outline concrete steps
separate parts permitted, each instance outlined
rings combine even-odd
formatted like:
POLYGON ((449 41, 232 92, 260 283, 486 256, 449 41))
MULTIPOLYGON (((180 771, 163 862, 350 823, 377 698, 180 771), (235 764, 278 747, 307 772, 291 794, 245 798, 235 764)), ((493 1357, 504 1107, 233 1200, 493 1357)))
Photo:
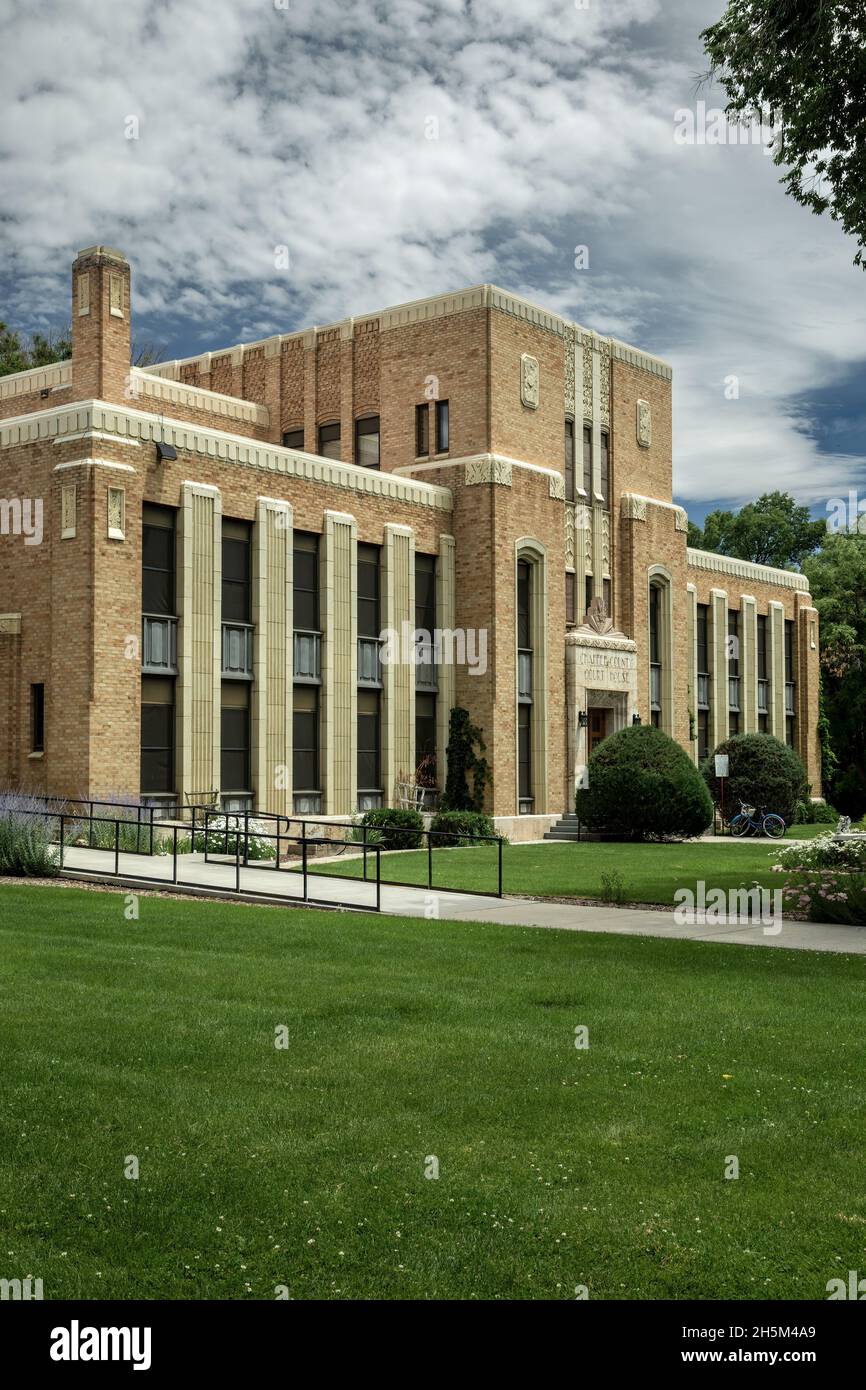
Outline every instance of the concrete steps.
POLYGON ((582 838, 586 839, 586 831, 581 837, 579 831, 579 820, 575 813, 565 815, 544 834, 544 839, 554 841, 577 841, 582 838))

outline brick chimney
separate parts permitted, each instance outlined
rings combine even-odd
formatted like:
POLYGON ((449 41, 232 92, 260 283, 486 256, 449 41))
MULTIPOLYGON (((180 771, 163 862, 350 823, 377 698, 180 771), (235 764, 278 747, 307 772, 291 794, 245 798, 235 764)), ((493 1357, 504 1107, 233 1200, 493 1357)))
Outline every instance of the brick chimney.
POLYGON ((129 265, 121 251, 105 246, 92 246, 79 252, 72 269, 72 343, 73 391, 77 399, 95 398, 122 404, 130 370, 131 350, 130 303, 131 274, 129 265))

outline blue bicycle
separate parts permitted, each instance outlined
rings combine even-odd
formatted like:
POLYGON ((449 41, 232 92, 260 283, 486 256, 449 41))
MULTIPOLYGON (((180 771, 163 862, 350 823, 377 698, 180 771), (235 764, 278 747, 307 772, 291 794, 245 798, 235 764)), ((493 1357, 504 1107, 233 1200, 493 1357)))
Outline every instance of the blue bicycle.
POLYGON ((750 835, 762 835, 775 839, 783 837, 786 830, 786 824, 783 818, 774 813, 766 813, 762 810, 756 817, 755 807, 741 803, 741 811, 730 820, 730 827, 732 835, 739 837, 750 835))

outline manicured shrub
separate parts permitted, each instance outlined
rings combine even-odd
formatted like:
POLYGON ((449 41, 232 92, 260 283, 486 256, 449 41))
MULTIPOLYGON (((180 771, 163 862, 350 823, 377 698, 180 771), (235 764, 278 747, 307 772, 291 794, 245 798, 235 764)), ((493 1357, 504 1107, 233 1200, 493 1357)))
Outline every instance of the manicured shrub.
POLYGON ((629 726, 607 737, 591 756, 588 766, 588 786, 577 793, 576 807, 578 816, 588 827, 622 839, 676 839, 700 835, 712 822, 713 812, 711 800, 705 784, 685 750, 664 732, 650 725, 629 726))
POLYGON ((496 832, 492 819, 485 814, 471 811, 441 811, 434 818, 431 825, 431 831, 436 832, 433 837, 433 848, 450 846, 466 846, 477 842, 477 838, 495 836, 496 832))
POLYGON ((755 733, 736 735, 721 743, 705 761, 701 770, 715 804, 720 804, 721 784, 715 775, 714 754, 727 754, 729 761, 729 774, 724 787, 726 815, 734 815, 742 803, 753 806, 758 810, 779 815, 789 824, 793 824, 798 803, 808 796, 808 784, 802 762, 794 750, 773 736, 755 733))
MULTIPOLYGON (((381 808, 365 811, 355 822, 356 828, 367 826, 366 839, 367 845, 379 844, 385 850, 417 849, 422 845, 424 823, 420 812, 410 808, 381 808)), ((354 837, 363 842, 363 830, 354 837)))
POLYGON ((795 817, 795 824, 821 824, 836 825, 839 819, 839 814, 834 808, 823 802, 814 802, 807 798, 798 802, 795 817))
POLYGON ((59 871, 59 853, 53 842, 58 836, 59 822, 52 817, 29 814, 40 809, 39 803, 34 799, 12 793, 0 793, 0 874, 22 876, 56 876, 59 871))

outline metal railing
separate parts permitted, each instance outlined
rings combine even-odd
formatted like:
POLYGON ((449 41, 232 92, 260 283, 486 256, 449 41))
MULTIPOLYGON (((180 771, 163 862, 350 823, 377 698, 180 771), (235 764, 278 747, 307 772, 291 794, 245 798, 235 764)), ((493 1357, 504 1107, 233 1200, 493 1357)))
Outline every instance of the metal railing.
MULTIPOLYGON (((503 896, 503 836, 461 835, 457 832, 388 826, 385 832, 389 840, 399 839, 401 835, 414 839, 421 836, 423 845, 410 847, 423 852, 426 843, 427 865, 426 882, 387 877, 382 881, 385 885, 464 893, 476 896, 503 896), (497 845, 496 889, 473 889, 434 882, 433 863, 435 849, 456 848, 460 839, 470 839, 473 845, 487 843, 497 845)), ((245 844, 243 864, 248 863, 249 841, 268 839, 277 849, 273 868, 298 871, 298 865, 288 863, 281 851, 284 844, 294 842, 323 849, 332 848, 354 848, 362 857, 362 881, 368 881, 367 856, 375 850, 377 854, 377 882, 381 875, 380 860, 382 849, 378 838, 383 832, 363 822, 350 827, 357 833, 354 838, 342 839, 323 834, 308 834, 308 826, 323 826, 332 831, 340 826, 340 822, 317 817, 255 812, 225 813, 202 807, 195 808, 194 825, 205 837, 205 862, 210 862, 208 854, 221 853, 209 841, 219 841, 227 831, 222 825, 214 827, 212 821, 230 819, 238 822, 237 831, 245 844), (292 835, 289 830, 290 825, 300 825, 301 835, 292 835), (259 827, 270 824, 274 828, 263 835, 259 827)), ((411 849, 404 850, 394 849, 395 854, 410 853, 411 849)), ((327 874, 327 867, 312 872, 327 874)), ((236 834, 234 827, 229 833, 236 834)))

